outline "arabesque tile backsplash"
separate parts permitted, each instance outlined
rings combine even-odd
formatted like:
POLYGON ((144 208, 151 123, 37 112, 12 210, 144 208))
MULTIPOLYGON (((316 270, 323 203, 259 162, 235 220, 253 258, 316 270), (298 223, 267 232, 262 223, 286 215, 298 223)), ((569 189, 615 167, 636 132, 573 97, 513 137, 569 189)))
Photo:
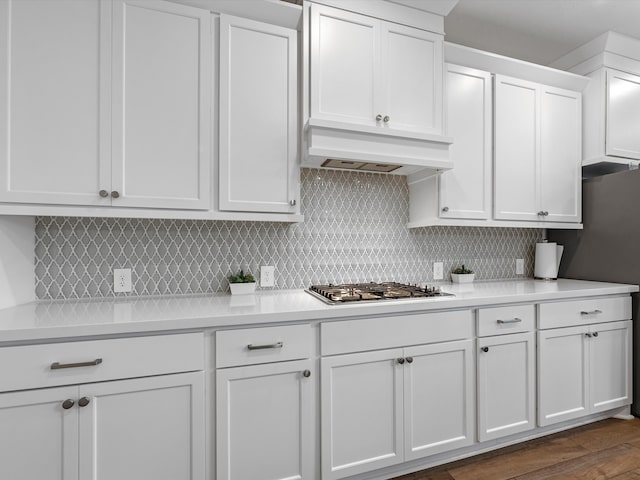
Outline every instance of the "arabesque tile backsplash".
POLYGON ((114 296, 112 285, 113 268, 132 268, 133 292, 125 295, 185 294, 224 291, 228 289, 226 278, 229 273, 242 268, 258 275, 260 265, 275 265, 276 289, 302 288, 314 283, 394 280, 415 283, 432 281, 433 261, 444 261, 445 276, 457 265, 463 263, 475 271, 477 280, 514 278, 515 258, 525 258, 525 276, 532 276, 535 243, 541 239, 541 229, 450 227, 429 227, 410 230, 405 227, 408 221, 408 187, 404 176, 303 169, 301 177, 301 203, 305 221, 299 224, 252 222, 49 217, 36 218, 35 285, 37 299, 58 299, 114 296))

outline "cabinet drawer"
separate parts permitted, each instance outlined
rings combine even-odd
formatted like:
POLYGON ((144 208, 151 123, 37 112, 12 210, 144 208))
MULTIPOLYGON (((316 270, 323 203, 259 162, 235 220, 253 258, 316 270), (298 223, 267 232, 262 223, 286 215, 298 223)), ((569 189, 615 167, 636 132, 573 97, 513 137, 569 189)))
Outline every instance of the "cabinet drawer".
POLYGON ((611 298, 603 297, 602 298, 574 300, 570 301, 549 303, 543 303, 539 305, 538 329, 543 329, 617 321, 631 319, 631 297, 615 297, 611 298))
POLYGON ((34 345, 0 348, 0 388, 6 391, 103 381, 200 370, 204 369, 204 339, 202 333, 167 335, 34 345))
POLYGON ((384 317, 361 320, 330 322, 321 324, 321 352, 322 356, 407 346, 465 339, 473 337, 473 315, 469 309, 464 311, 456 311, 384 317))
POLYGON ((519 306, 510 306, 491 308, 483 308, 478 310, 478 337, 533 331, 534 327, 535 309, 534 305, 523 305, 519 306))
POLYGON ((216 367, 218 368, 293 360, 309 358, 312 350, 311 329, 309 325, 292 325, 290 326, 257 328, 221 331, 216 332, 216 367))

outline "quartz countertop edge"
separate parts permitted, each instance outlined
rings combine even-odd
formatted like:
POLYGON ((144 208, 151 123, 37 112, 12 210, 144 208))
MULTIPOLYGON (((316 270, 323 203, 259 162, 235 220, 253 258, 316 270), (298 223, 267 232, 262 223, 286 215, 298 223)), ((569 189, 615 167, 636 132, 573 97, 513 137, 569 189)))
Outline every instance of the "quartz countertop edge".
POLYGON ((531 303, 579 298, 629 294, 640 291, 638 285, 634 285, 563 279, 552 281, 526 280, 484 281, 468 284, 442 284, 440 288, 456 296, 422 299, 384 300, 333 305, 328 305, 303 290, 262 290, 253 295, 206 294, 198 295, 135 297, 56 301, 39 301, 0 310, 0 343, 30 342, 110 335, 126 335, 146 333, 163 333, 218 328, 241 327, 264 324, 361 318, 366 321, 366 317, 482 307, 518 303, 531 303))

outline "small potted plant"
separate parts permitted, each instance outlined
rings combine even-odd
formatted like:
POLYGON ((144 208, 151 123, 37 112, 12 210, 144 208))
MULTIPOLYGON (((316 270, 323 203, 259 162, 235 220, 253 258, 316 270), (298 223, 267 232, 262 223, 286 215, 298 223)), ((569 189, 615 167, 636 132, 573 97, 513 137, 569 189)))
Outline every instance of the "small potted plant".
POLYGON ((249 294, 254 293, 256 286, 256 282, 254 277, 252 274, 248 273, 245 274, 243 270, 240 270, 240 272, 236 274, 232 274, 228 276, 228 279, 232 295, 243 294, 249 294))
POLYGON ((451 278, 453 283, 470 283, 474 281, 475 275, 472 270, 466 268, 464 264, 460 267, 458 267, 451 272, 451 278))

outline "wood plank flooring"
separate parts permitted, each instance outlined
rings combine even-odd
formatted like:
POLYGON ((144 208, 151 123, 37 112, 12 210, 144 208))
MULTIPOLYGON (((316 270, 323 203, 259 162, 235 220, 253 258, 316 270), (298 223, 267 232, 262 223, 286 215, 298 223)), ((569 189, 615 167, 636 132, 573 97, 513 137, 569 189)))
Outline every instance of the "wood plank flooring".
POLYGON ((630 420, 608 419, 560 433, 548 436, 430 469, 399 477, 393 480, 610 480, 640 480, 640 419, 630 420))

